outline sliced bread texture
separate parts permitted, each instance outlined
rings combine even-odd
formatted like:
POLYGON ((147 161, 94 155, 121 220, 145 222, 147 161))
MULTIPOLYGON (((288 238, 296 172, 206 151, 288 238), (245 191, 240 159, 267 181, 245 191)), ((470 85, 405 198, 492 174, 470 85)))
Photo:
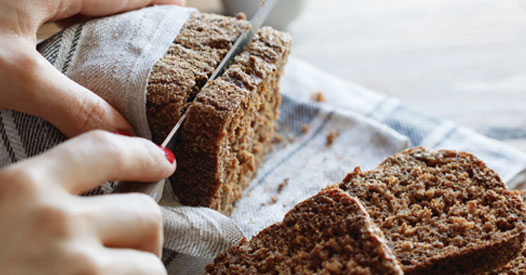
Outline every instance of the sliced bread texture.
POLYGON ((516 257, 522 250, 525 238, 525 229, 524 222, 525 208, 519 196, 507 188, 498 175, 481 161, 469 153, 446 150, 434 151, 426 148, 416 147, 394 155, 386 159, 374 170, 363 172, 358 168, 347 176, 340 185, 341 189, 360 200, 376 225, 381 229, 389 246, 401 264, 405 274, 475 274, 485 272, 505 264, 516 257))
POLYGON ((363 207, 358 201, 336 187, 330 187, 323 190, 316 195, 300 203, 287 213, 282 222, 269 226, 249 241, 245 240, 221 254, 206 268, 207 274, 403 274, 401 269, 392 253, 385 243, 381 233, 371 220, 363 207))

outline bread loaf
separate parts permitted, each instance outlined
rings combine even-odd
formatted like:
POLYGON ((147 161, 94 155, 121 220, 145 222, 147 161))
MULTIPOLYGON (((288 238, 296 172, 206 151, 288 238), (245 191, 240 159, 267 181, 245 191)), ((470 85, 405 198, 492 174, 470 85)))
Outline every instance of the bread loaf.
POLYGON ((281 99, 279 92, 279 80, 290 51, 291 39, 290 35, 265 27, 257 31, 253 40, 218 79, 211 81, 205 89, 201 89, 211 74, 239 35, 249 24, 244 20, 216 15, 194 14, 184 26, 168 53, 154 66, 148 86, 147 105, 148 117, 154 140, 160 142, 166 136, 188 106, 193 106, 189 109, 187 119, 183 125, 176 143, 175 150, 178 167, 171 180, 175 193, 183 204, 194 206, 207 206, 226 214, 231 213, 233 204, 241 195, 242 190, 248 186, 264 156, 269 150, 276 126, 281 99))

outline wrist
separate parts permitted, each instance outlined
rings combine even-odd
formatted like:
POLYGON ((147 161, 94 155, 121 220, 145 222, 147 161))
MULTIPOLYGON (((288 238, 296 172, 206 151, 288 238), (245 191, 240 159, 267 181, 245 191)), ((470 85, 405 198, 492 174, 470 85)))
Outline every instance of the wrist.
POLYGON ((0 108, 19 109, 20 105, 30 97, 37 87, 34 87, 42 67, 42 62, 38 57, 35 47, 27 39, 14 35, 8 35, 2 34, 0 38, 4 43, 0 44, 0 108))

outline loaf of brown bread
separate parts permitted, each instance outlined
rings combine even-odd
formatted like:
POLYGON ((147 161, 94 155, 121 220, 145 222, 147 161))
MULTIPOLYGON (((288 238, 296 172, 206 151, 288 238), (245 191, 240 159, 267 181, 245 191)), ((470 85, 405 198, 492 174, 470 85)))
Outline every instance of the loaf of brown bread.
POLYGON ((362 205, 358 201, 336 187, 330 187, 297 205, 285 215, 283 221, 266 228, 249 241, 245 240, 218 256, 213 263, 206 268, 207 274, 403 274, 395 258, 385 243, 381 232, 375 227, 362 205))
POLYGON ((383 232, 389 246, 400 262, 405 274, 474 274, 491 270, 506 263, 517 256, 521 252, 525 238, 525 228, 524 223, 525 207, 517 194, 508 190, 496 173, 471 154, 446 150, 436 151, 418 147, 404 151, 388 158, 375 169, 364 173, 358 168, 347 176, 339 187, 361 201, 374 222, 383 232))
POLYGON ((291 41, 290 35, 266 27, 258 30, 253 40, 235 60, 222 76, 211 82, 205 89, 201 89, 208 78, 242 31, 249 25, 245 20, 215 15, 195 14, 184 26, 168 53, 155 65, 150 77, 147 99, 147 113, 154 140, 160 142, 168 133, 188 106, 192 106, 188 111, 188 116, 180 131, 175 150, 178 162, 177 170, 171 180, 175 193, 183 204, 195 206, 207 206, 226 214, 231 213, 233 203, 241 196, 241 192, 250 182, 265 153, 269 151, 271 139, 274 134, 281 100, 279 92, 279 80, 290 51, 291 41))

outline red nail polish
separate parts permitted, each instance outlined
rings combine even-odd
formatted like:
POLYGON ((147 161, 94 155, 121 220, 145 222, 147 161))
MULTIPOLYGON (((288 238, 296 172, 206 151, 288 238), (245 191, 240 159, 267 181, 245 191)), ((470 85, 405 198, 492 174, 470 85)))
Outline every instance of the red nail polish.
POLYGON ((171 163, 169 164, 173 164, 175 161, 175 157, 173 153, 167 148, 160 146, 158 147, 160 148, 164 151, 166 159, 171 163))
POLYGON ((116 129, 115 134, 117 134, 130 137, 132 136, 128 131, 124 130, 117 130, 116 129))

